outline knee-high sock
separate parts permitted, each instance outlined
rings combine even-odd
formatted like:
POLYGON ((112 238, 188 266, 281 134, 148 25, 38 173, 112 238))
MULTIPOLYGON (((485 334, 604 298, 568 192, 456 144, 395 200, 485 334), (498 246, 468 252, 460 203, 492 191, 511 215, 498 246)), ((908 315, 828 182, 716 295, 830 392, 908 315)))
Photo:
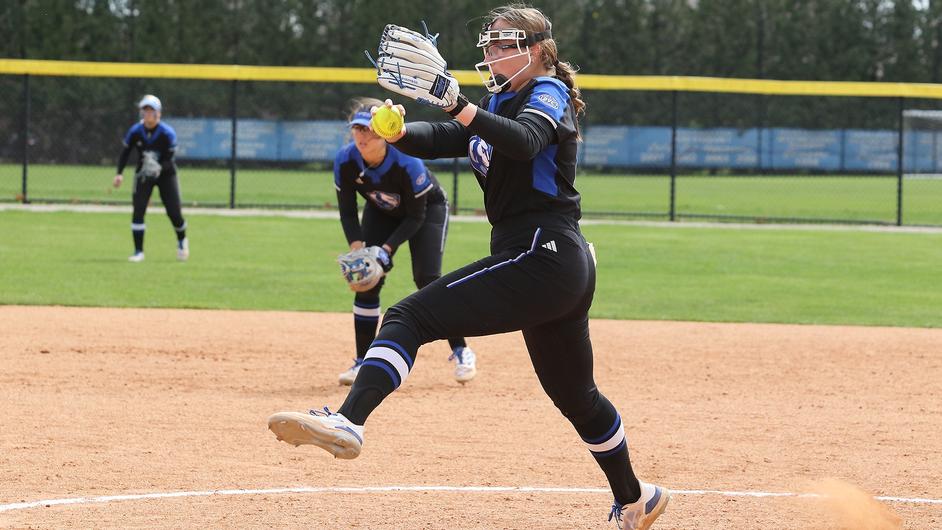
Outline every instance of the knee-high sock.
POLYGON ((600 392, 597 401, 588 414, 569 418, 609 481, 616 502, 622 505, 637 501, 640 496, 640 486, 631 466, 627 445, 627 441, 620 416, 615 408, 600 392))
POLYGON ((356 358, 363 359, 372 343, 376 337, 377 329, 381 313, 380 300, 378 296, 367 295, 369 293, 358 293, 355 298, 353 308, 356 349, 356 358))
POLYGON ((135 252, 138 253, 143 252, 143 247, 144 237, 146 226, 144 223, 131 223, 132 234, 133 238, 135 247, 135 252))
POLYGON ((182 241, 186 238, 187 223, 185 221, 179 226, 174 226, 178 242, 178 245, 182 245, 182 241))
POLYGON ((355 424, 363 425, 370 414, 383 400, 404 382, 412 368, 419 345, 413 334, 404 326, 394 323, 382 326, 379 333, 366 353, 365 359, 346 399, 338 411, 355 424))

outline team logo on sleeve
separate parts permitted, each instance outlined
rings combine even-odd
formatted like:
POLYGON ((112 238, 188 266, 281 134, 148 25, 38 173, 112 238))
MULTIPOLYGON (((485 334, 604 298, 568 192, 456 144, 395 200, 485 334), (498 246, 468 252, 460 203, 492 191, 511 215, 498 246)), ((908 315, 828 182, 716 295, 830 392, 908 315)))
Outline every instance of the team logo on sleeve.
POLYGON ((400 202, 400 195, 398 194, 390 193, 378 190, 369 192, 369 198, 380 208, 384 210, 392 210, 399 206, 400 202))
POLYGON ((486 176, 490 164, 493 147, 476 135, 471 137, 469 144, 469 159, 473 170, 483 176, 486 176))
POLYGON ((416 185, 420 187, 426 183, 427 179, 426 173, 422 173, 424 174, 419 175, 415 182, 416 182, 416 185))
POLYGON ((547 93, 541 93, 537 95, 536 99, 555 110, 559 110, 560 106, 559 102, 551 95, 547 93))

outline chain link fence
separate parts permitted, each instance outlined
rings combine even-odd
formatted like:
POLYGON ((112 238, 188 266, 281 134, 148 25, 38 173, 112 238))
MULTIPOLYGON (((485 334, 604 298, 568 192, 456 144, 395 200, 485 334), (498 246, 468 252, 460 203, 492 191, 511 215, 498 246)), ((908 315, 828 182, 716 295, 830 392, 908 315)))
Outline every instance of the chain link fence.
MULTIPOLYGON (((903 109, 937 109, 939 100, 893 97, 786 96, 678 91, 585 89, 583 97, 587 102, 577 188, 582 193, 584 216, 634 219, 942 225, 941 130, 900 127, 903 109), (866 118, 855 110, 867 107, 866 118)), ((348 101, 355 96, 388 97, 377 86, 355 83, 4 75, 0 79, 0 201, 129 204, 131 189, 110 186, 126 130, 138 120, 136 102, 148 92, 163 99, 163 121, 176 129, 179 138, 178 159, 183 200, 185 206, 331 209, 336 207, 332 168, 334 153, 351 138, 344 120, 348 101)), ((457 212, 482 213, 484 198, 464 159, 429 162, 457 212)), ((444 119, 439 111, 408 105, 409 119, 444 119)), ((464 82, 463 89, 471 99, 483 96, 483 90, 464 82)))

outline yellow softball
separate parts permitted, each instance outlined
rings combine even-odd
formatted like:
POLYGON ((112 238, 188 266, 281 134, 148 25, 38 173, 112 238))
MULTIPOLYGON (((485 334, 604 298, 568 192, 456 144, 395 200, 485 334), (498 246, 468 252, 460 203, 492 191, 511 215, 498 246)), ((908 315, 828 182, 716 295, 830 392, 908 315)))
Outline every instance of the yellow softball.
POLYGON ((384 105, 378 108, 371 120, 371 127, 376 134, 385 139, 388 139, 399 135, 404 125, 404 119, 395 106, 389 107, 384 105))

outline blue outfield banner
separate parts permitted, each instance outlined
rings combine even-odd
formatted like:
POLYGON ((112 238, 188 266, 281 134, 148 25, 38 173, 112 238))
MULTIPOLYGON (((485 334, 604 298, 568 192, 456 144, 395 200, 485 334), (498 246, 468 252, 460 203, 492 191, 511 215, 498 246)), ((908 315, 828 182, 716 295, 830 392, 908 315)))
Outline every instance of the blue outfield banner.
POLYGON ((305 122, 283 122, 280 133, 280 159, 287 161, 333 161, 339 148, 351 140, 347 123, 340 121, 307 121, 305 122))
POLYGON ((178 140, 177 157, 188 159, 228 159, 231 153, 231 121, 223 119, 203 119, 166 117, 162 119, 176 131, 178 140))
POLYGON ((926 131, 907 131, 904 136, 904 167, 908 172, 919 173, 934 173, 939 172, 942 152, 942 138, 939 133, 926 131))
POLYGON ((811 130, 784 128, 765 130, 768 137, 767 155, 763 159, 763 166, 778 170, 803 169, 827 171, 840 171, 842 167, 842 131, 828 130, 811 130))
POLYGON ((897 166, 897 133, 893 131, 867 130, 844 130, 845 152, 843 169, 853 171, 894 171, 897 166))
MULTIPOLYGON (((889 130, 816 130, 785 128, 750 129, 716 128, 702 129, 678 128, 676 163, 679 168, 732 169, 802 170, 828 172, 892 172, 896 170, 898 132, 889 130)), ((237 124, 237 157, 242 160, 293 162, 331 162, 338 149, 351 140, 346 121, 328 121, 239 120, 237 124)), ((670 127, 598 125, 586 128, 579 161, 582 166, 645 169, 668 169, 671 163, 671 131, 670 127)), ((178 156, 183 159, 229 159, 231 152, 231 120, 216 118, 168 118, 164 120, 178 132, 178 156)), ((942 131, 907 131, 904 137, 904 172, 939 172, 942 161, 942 131)))
MULTIPOLYGON (((332 161, 336 153, 350 138, 346 122, 340 121, 307 121, 237 120, 237 157, 241 160, 305 162, 310 161, 332 161)), ((182 159, 198 159, 203 160, 228 159, 231 154, 231 120, 210 118, 179 118, 167 117, 163 120, 176 130, 178 138, 178 156, 182 159)))

